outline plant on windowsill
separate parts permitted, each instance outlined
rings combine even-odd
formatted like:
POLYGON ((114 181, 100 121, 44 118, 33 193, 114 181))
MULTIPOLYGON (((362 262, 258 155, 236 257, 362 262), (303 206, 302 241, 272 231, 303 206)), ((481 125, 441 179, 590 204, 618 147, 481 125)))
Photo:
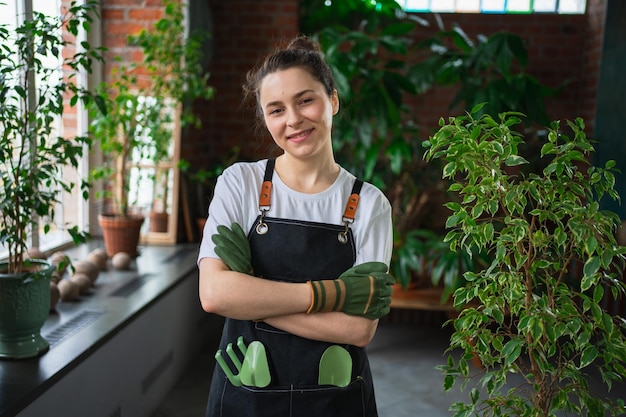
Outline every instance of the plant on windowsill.
POLYGON ((601 167, 588 166, 594 147, 586 137, 583 120, 568 121, 566 126, 557 121, 552 122, 539 155, 544 167, 540 172, 526 174, 516 169, 528 163, 518 152, 525 139, 512 128, 523 121, 520 113, 501 113, 496 120, 478 106, 465 116, 441 120, 439 129, 426 144, 428 161, 438 159, 445 163, 442 175, 452 181, 451 189, 460 195, 461 201, 446 204, 452 212, 447 221, 448 233, 445 239, 453 250, 469 252, 476 249, 493 254, 493 262, 484 270, 464 274, 470 285, 455 290, 454 299, 455 306, 464 306, 474 301, 478 306, 463 309, 453 323, 450 350, 459 348, 465 353, 458 359, 451 355, 446 365, 440 367, 445 375, 445 390, 449 389, 459 380, 464 388, 471 378, 469 361, 475 354, 485 367, 479 381, 485 391, 472 388, 468 403, 456 403, 451 408, 455 416, 482 415, 554 416, 558 411, 589 416, 624 415, 624 400, 609 400, 602 393, 590 391, 588 376, 597 371, 606 389, 610 389, 611 383, 626 379, 626 321, 605 308, 605 302, 626 296, 626 285, 623 279, 626 248, 618 245, 615 235, 620 219, 615 213, 601 210, 600 200, 605 196, 618 200, 614 185, 614 160, 601 167))
MULTIPOLYGON (((60 203, 60 194, 79 187, 83 197, 87 199, 89 188, 87 180, 77 184, 63 176, 63 168, 76 169, 83 154, 91 142, 88 136, 66 137, 58 131, 59 121, 69 106, 90 102, 94 97, 76 82, 78 72, 90 72, 92 60, 102 60, 100 48, 93 48, 86 42, 80 42, 80 49, 73 53, 70 38, 75 38, 83 28, 88 28, 97 10, 95 1, 79 4, 73 1, 62 15, 51 17, 35 11, 16 28, 0 27, 0 241, 8 251, 8 261, 0 263, 0 358, 20 359, 36 356, 48 349, 48 343, 39 332, 50 310, 50 282, 53 266, 44 259, 28 259, 29 237, 34 229, 47 234, 54 226, 54 217, 60 203)), ((76 226, 65 225, 75 244, 84 241, 87 235, 76 226)))
MULTIPOLYGON (((110 76, 111 82, 103 84, 100 89, 105 99, 92 107, 92 131, 105 156, 105 164, 92 171, 94 180, 104 179, 111 181, 99 195, 110 201, 110 209, 99 216, 108 255, 124 251, 135 258, 144 214, 133 209, 133 202, 129 195, 132 168, 143 161, 150 161, 156 168, 152 179, 161 184, 168 184, 167 169, 161 169, 161 164, 174 165, 178 162, 171 160, 173 138, 186 125, 199 125, 200 121, 193 114, 191 104, 195 99, 211 99, 214 91, 208 84, 209 73, 204 72, 201 63, 201 42, 205 34, 198 32, 186 37, 184 12, 185 3, 173 0, 166 0, 164 4, 164 15, 152 28, 128 37, 128 45, 140 48, 142 55, 142 61, 116 66, 110 76), (109 225, 124 236, 118 237, 107 230, 109 225)), ((158 201, 153 205, 163 211, 167 210, 167 201, 158 201)), ((168 193, 162 192, 156 195, 165 198, 168 193)))

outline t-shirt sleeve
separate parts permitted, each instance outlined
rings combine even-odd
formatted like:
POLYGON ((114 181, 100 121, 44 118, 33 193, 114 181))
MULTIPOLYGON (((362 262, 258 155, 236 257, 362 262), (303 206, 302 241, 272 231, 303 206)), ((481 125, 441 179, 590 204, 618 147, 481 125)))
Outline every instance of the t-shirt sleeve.
POLYGON ((367 225, 362 231, 362 240, 357 255, 356 264, 374 261, 382 262, 389 266, 391 260, 393 244, 393 234, 392 225, 391 206, 388 200, 382 192, 379 191, 373 196, 374 200, 369 213, 364 213, 363 219, 367 221, 367 225))
POLYGON ((203 231, 203 236, 200 246, 198 260, 198 264, 202 258, 207 257, 219 258, 215 252, 215 245, 210 237, 217 233, 217 229, 218 225, 224 225, 231 228, 232 223, 236 222, 245 228, 246 220, 243 211, 245 208, 243 192, 247 188, 241 171, 237 166, 232 166, 225 170, 217 179, 213 197, 209 206, 208 218, 203 231))

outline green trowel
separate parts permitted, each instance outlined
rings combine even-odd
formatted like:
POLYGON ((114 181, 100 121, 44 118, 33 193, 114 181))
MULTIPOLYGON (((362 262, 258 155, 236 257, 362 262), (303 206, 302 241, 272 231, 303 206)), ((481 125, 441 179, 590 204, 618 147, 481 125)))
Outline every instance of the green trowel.
POLYGON ((248 346, 240 373, 240 380, 243 385, 263 388, 268 386, 271 380, 269 366, 266 351, 264 345, 258 341, 252 341, 248 346))
POLYGON ((336 345, 332 345, 325 350, 320 360, 318 382, 319 385, 334 385, 340 387, 344 387, 350 384, 352 370, 352 360, 348 351, 343 347, 336 345))

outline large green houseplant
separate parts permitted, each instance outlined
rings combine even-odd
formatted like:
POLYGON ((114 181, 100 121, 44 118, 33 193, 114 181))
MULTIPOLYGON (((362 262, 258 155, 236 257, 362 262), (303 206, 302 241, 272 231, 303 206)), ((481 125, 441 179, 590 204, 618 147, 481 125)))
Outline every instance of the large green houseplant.
MULTIPOLYGON (((165 0, 164 5, 164 15, 152 27, 128 38, 129 47, 138 47, 142 54, 142 60, 125 64, 119 57, 119 65, 114 67, 109 77, 111 81, 103 84, 100 88, 105 99, 92 108, 92 130, 105 156, 105 164, 93 171, 93 179, 109 179, 102 195, 110 201, 110 208, 99 217, 101 225, 109 224, 122 233, 128 234, 129 230, 133 230, 132 234, 121 238, 123 246, 119 249, 114 248, 111 235, 104 233, 108 254, 120 251, 128 252, 132 256, 136 256, 140 230, 144 213, 133 213, 133 199, 129 196, 132 166, 148 160, 158 168, 160 163, 170 158, 173 138, 184 125, 200 123, 192 111, 191 101, 198 99, 211 99, 214 90, 208 85, 209 74, 204 71, 201 64, 201 43, 205 33, 196 32, 187 37, 184 14, 185 3, 173 0, 165 0)), ((152 180, 167 183, 167 178, 159 175, 170 171, 156 169, 152 180)), ((165 209, 166 204, 161 204, 161 209, 165 209)))
POLYGON ((394 250, 391 266, 392 273, 403 287, 415 286, 442 286, 442 300, 446 300, 455 289, 465 284, 462 273, 476 268, 487 261, 485 253, 472 258, 450 250, 443 240, 445 220, 450 212, 442 206, 448 197, 448 181, 439 175, 441 169, 437 161, 425 162, 418 130, 420 120, 410 106, 411 99, 437 86, 455 86, 459 92, 450 105, 460 104, 467 109, 471 108, 479 94, 487 93, 497 109, 529 111, 531 123, 542 123, 547 119, 543 103, 546 97, 554 91, 542 85, 525 71, 528 59, 522 38, 511 33, 498 33, 488 36, 479 36, 473 42, 458 25, 446 30, 442 22, 444 18, 425 20, 414 14, 404 13, 396 0, 326 2, 322 0, 301 0, 302 28, 319 39, 335 76, 343 110, 334 122, 333 143, 339 163, 362 178, 375 184, 385 192, 393 206, 394 250), (421 40, 416 34, 425 32, 424 26, 433 34, 421 40))
POLYGON ((448 233, 445 239, 454 250, 467 252, 477 249, 493 254, 493 261, 486 269, 464 274, 470 284, 455 290, 454 301, 456 306, 478 305, 463 309, 455 320, 450 349, 465 352, 462 356, 451 354, 447 364, 441 367, 445 374, 445 388, 450 389, 457 380, 467 384, 471 379, 470 360, 475 354, 485 366, 479 380, 484 389, 472 388, 468 404, 458 403, 451 406, 455 416, 485 415, 554 416, 559 412, 591 416, 624 415, 624 400, 609 400, 600 392, 591 392, 587 378, 595 374, 609 389, 612 382, 626 379, 626 319, 610 314, 605 303, 626 296, 626 286, 622 278, 626 248, 618 245, 615 236, 619 221, 617 214, 601 210, 599 202, 604 195, 616 199, 613 160, 602 167, 588 166, 594 148, 585 134, 583 121, 552 122, 540 154, 544 169, 526 174, 521 168, 528 163, 519 153, 525 139, 513 129, 524 120, 518 113, 501 113, 498 118, 482 113, 480 104, 468 115, 440 121, 441 128, 429 139, 426 159, 444 161, 443 176, 452 180, 451 190, 460 195, 460 201, 446 204, 452 213, 447 220, 448 233))
MULTIPOLYGON (((71 192, 78 186, 85 198, 88 193, 88 183, 83 180, 78 185, 63 177, 63 168, 76 168, 90 140, 87 136, 66 137, 56 129, 56 124, 69 106, 91 101, 92 95, 76 82, 78 72, 90 72, 93 59, 101 59, 100 50, 83 41, 76 53, 67 52, 76 46, 71 43, 83 28, 87 28, 95 15, 95 3, 78 4, 73 1, 62 16, 48 16, 37 12, 23 17, 24 21, 16 28, 0 27, 0 242, 8 252, 8 261, 0 263, 0 357, 23 358, 35 356, 47 349, 48 344, 39 333, 50 309, 50 277, 53 267, 44 260, 30 260, 28 255, 30 234, 35 230, 45 233, 51 229, 61 192, 71 192)), ((67 230, 77 244, 87 236, 76 226, 68 225, 67 230)))
POLYGON ((403 13, 399 4, 393 0, 374 2, 349 1, 328 3, 320 0, 302 0, 301 5, 302 25, 305 31, 310 32, 319 40, 335 78, 343 109, 334 121, 333 144, 338 162, 356 175, 373 183, 384 191, 392 203, 394 231, 394 254, 391 265, 392 273, 402 285, 407 286, 416 275, 425 276, 421 254, 416 252, 424 246, 422 228, 429 227, 435 230, 442 228, 445 216, 439 213, 446 187, 437 174, 437 170, 423 161, 417 124, 407 103, 410 97, 421 94, 420 83, 411 78, 411 54, 416 44, 412 34, 416 27, 427 23, 413 15, 403 13))

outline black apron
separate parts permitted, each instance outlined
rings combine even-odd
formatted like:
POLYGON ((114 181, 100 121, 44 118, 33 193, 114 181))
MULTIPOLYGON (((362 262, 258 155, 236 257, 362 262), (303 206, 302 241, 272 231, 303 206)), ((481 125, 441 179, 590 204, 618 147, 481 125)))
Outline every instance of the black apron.
MULTIPOLYGON (((318 367, 323 353, 332 344, 303 338, 283 331, 262 322, 235 320, 227 317, 219 346, 223 353, 229 343, 235 345, 238 337, 242 335, 246 345, 253 341, 260 341, 266 349, 271 375, 269 387, 261 388, 232 385, 221 368, 216 365, 212 380, 206 417, 334 417, 377 417, 377 412, 369 363, 364 348, 348 345, 341 345, 349 352, 352 359, 352 377, 348 386, 318 385, 318 367)), ((271 206, 271 180, 274 170, 274 159, 270 159, 267 166, 259 203, 261 213, 248 234, 252 256, 252 265, 256 276, 278 281, 295 282, 305 282, 309 280, 334 279, 354 264, 356 257, 354 239, 349 224, 353 221, 362 181, 356 181, 344 213, 344 225, 333 225, 321 223, 274 218, 266 216, 271 206)))

